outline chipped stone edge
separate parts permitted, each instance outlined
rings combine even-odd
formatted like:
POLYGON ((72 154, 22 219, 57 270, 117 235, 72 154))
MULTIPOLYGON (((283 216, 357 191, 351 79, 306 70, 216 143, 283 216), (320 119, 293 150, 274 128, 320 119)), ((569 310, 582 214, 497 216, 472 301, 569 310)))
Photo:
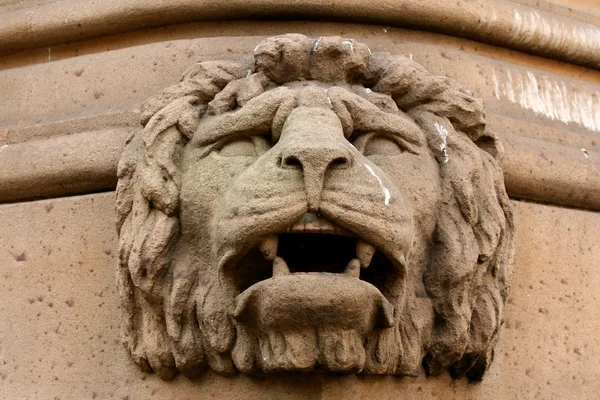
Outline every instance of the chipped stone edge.
POLYGON ((107 0, 97 4, 72 0, 61 0, 39 6, 0 13, 0 54, 11 54, 27 49, 83 40, 141 29, 188 22, 270 18, 321 19, 382 24, 385 33, 392 27, 408 27, 454 35, 600 70, 600 27, 562 16, 505 0, 477 0, 469 2, 440 2, 436 0, 398 0, 396 6, 390 7, 386 0, 334 0, 330 2, 315 0, 301 0, 284 7, 272 0, 233 0, 225 2, 199 2, 192 0, 174 0, 167 2, 149 2, 145 0, 107 0))

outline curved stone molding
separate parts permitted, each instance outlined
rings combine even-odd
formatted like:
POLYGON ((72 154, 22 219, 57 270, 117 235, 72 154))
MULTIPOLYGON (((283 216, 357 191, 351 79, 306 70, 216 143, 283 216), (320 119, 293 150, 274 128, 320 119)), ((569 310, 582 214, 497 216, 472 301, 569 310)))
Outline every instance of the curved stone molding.
POLYGON ((137 365, 170 380, 178 371, 193 377, 207 366, 220 374, 322 370, 338 373, 417 375, 422 366, 433 376, 448 368, 453 376, 480 380, 492 361, 499 334, 512 273, 513 217, 498 159, 503 151, 495 135, 486 129, 482 101, 446 77, 434 76, 408 57, 372 52, 365 44, 338 37, 309 38, 297 33, 265 39, 255 48, 252 60, 199 62, 191 67, 179 83, 148 100, 142 110, 143 129, 130 138, 119 164, 116 202, 119 234, 119 264, 117 276, 127 347, 137 365))
MULTIPOLYGON (((0 144, 0 169, 3 173, 0 177, 0 203, 66 196, 115 189, 116 181, 117 162, 130 133, 130 129, 112 129, 101 132, 86 132, 69 136, 14 144, 0 144), (78 149, 70 152, 67 159, 65 155, 64 147, 78 149), (36 154, 34 165, 28 158, 36 154)), ((504 144, 504 155, 501 162, 508 194, 515 198, 600 211, 600 182, 597 178, 600 174, 600 154, 588 148, 568 146, 506 133, 502 128, 488 123, 488 127, 497 133, 504 144)))
POLYGON ((37 7, 7 12, 0 14, 0 53, 12 53, 25 49, 81 40, 140 29, 194 21, 270 18, 290 18, 299 19, 324 18, 337 21, 372 23, 401 27, 405 26, 450 34, 597 69, 600 69, 600 29, 596 26, 504 0, 482 0, 459 2, 450 2, 407 0, 390 2, 385 0, 364 1, 360 0, 324 2, 313 0, 305 0, 285 4, 268 0, 249 1, 236 0, 224 2, 208 1, 177 0, 166 2, 150 2, 142 0, 90 2, 83 3, 77 0, 63 0, 37 7))
POLYGON ((598 210, 600 206, 600 154, 583 147, 571 147, 520 136, 499 134, 506 151, 502 163, 507 189, 511 197, 598 210))
POLYGON ((97 132, 88 132, 49 139, 21 143, 0 145, 0 202, 12 202, 95 192, 114 189, 117 179, 116 174, 118 160, 130 131, 123 129, 109 129, 97 132))

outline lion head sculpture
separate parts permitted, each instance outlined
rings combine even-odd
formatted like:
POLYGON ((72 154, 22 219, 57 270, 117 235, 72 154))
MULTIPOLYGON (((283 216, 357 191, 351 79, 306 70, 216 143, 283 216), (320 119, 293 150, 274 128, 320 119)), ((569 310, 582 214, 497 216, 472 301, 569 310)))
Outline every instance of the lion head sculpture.
POLYGON ((449 369, 452 375, 480 379, 491 362, 501 323, 512 270, 513 234, 512 211, 497 160, 502 150, 495 136, 485 129, 483 103, 446 77, 434 76, 407 57, 371 52, 366 45, 337 37, 309 38, 296 34, 268 38, 258 45, 251 60, 199 62, 190 68, 180 82, 147 101, 142 112, 143 129, 130 137, 118 169, 117 205, 119 241, 118 277, 126 345, 136 364, 169 380, 178 371, 191 377, 208 366, 218 373, 322 370, 346 373, 417 375, 422 364, 429 375, 449 369))

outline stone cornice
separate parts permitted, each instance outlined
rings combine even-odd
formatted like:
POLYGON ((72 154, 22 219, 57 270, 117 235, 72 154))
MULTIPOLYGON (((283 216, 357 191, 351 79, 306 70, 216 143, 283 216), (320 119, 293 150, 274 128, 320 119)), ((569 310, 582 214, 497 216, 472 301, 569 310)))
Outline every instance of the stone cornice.
MULTIPOLYGON (((134 128, 126 127, 86 132, 8 145, 0 148, 0 203, 13 202, 74 195, 115 189, 117 179, 117 164, 127 138, 134 128)), ((504 145, 505 153, 501 163, 504 173, 508 194, 513 198, 530 200, 600 211, 600 153, 586 149, 520 136, 506 132, 497 123, 489 123, 488 128, 497 133, 504 145)))
POLYGON ((381 24, 398 27, 408 27, 453 35, 600 70, 600 27, 505 0, 478 0, 466 2, 442 2, 435 0, 374 0, 367 2, 360 0, 298 0, 290 3, 271 0, 241 0, 219 1, 172 0, 163 2, 151 2, 143 0, 113 0, 97 1, 61 0, 35 7, 0 13, 0 54, 9 54, 32 48, 54 45, 142 29, 187 22, 250 19, 310 19, 381 24))

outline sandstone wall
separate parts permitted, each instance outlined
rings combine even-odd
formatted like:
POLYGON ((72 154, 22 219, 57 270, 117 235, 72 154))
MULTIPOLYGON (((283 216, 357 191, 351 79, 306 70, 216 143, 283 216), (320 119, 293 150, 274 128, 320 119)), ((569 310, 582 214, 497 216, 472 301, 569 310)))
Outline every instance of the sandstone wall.
POLYGON ((600 283, 600 100, 600 11, 593 1, 464 2, 436 6, 439 2, 403 1, 394 6, 377 2, 333 2, 328 8, 306 0, 286 7, 267 2, 242 3, 173 1, 162 3, 113 2, 35 1, 18 0, 0 3, 0 203, 0 305, 0 397, 5 399, 162 398, 351 398, 595 399, 600 389, 600 356, 597 349, 600 309, 596 288, 600 283), (187 65, 199 60, 236 59, 247 56, 263 37, 294 31, 312 36, 337 35, 359 39, 374 50, 406 54, 434 73, 453 77, 486 101, 488 127, 502 138, 506 153, 502 162, 509 193, 514 200, 517 233, 515 271, 505 325, 495 362, 482 383, 451 380, 448 374, 434 379, 319 375, 223 378, 209 373, 194 381, 181 377, 170 383, 140 372, 131 362, 119 339, 120 316, 114 285, 116 238, 113 207, 116 165, 128 134, 139 127, 138 112, 144 99, 177 81, 187 65), (517 27, 514 10, 525 16, 517 27))
POLYGON ((447 375, 437 378, 408 378, 316 375, 225 378, 209 373, 193 381, 180 376, 171 382, 161 381, 157 376, 143 373, 133 364, 120 342, 118 301, 114 283, 116 236, 113 221, 114 192, 0 206, 0 245, 3 250, 0 289, 2 300, 0 304, 0 376, 4 399, 84 399, 88 398, 145 399, 156 397, 166 399, 228 398, 235 399, 316 399, 527 399, 595 398, 599 388, 600 354, 597 333, 600 328, 598 286, 600 282, 599 258, 600 214, 588 211, 567 209, 515 201, 517 234, 516 263, 512 289, 506 310, 507 318, 494 363, 481 383, 470 384, 465 380, 454 381, 447 375))

